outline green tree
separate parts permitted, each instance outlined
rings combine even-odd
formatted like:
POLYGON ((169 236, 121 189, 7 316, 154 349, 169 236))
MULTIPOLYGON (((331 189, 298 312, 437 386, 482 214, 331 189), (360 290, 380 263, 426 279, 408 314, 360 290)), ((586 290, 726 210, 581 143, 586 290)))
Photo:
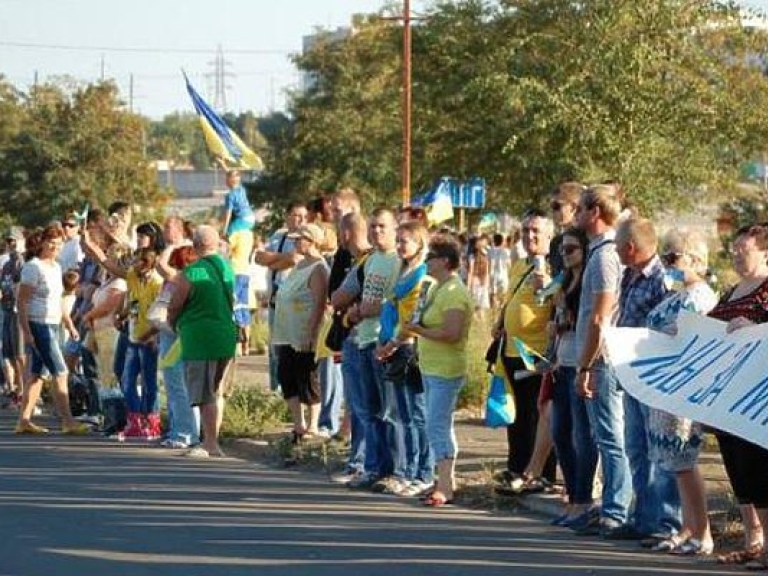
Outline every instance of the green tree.
POLYGON ((18 222, 25 225, 35 225, 60 217, 65 210, 72 208, 81 209, 86 202, 93 206, 105 206, 118 198, 146 207, 156 207, 165 200, 155 180, 155 173, 143 157, 144 123, 142 118, 126 111, 119 99, 115 85, 109 82, 80 86, 67 81, 40 85, 18 101, 23 124, 3 145, 4 162, 0 166, 0 198, 6 210, 18 222))

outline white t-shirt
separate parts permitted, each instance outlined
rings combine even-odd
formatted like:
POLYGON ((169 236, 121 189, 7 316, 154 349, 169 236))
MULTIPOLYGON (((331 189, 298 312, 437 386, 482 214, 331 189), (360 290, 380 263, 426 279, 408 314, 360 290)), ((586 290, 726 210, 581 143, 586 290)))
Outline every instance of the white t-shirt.
POLYGON ((509 269, 512 263, 511 252, 508 248, 492 246, 488 250, 488 255, 490 267, 490 277, 492 282, 503 282, 509 279, 509 269))
MULTIPOLYGON (((127 291, 127 284, 125 280, 121 278, 114 278, 96 288, 92 297, 92 303, 94 308, 100 307, 107 299, 112 291, 116 291, 125 294, 127 291)), ((107 328, 113 327, 114 322, 113 313, 108 315, 95 319, 93 323, 94 330, 98 331, 107 328)))
POLYGON ((62 247, 58 259, 62 271, 68 271, 74 269, 78 269, 80 264, 84 258, 84 254, 81 247, 79 237, 75 237, 66 241, 62 247))
POLYGON ((61 323, 63 287, 61 266, 56 262, 43 262, 36 257, 24 264, 21 270, 21 284, 32 287, 32 293, 28 303, 27 312, 28 320, 32 322, 57 325, 61 323))

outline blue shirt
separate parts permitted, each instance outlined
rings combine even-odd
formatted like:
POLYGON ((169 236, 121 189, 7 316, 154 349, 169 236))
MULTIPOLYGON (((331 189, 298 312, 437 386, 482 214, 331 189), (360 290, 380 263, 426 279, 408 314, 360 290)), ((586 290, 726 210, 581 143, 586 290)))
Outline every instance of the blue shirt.
POLYGON ((651 261, 640 271, 632 267, 627 267, 624 271, 621 283, 621 290, 619 300, 619 317, 617 327, 646 327, 649 313, 667 296, 667 289, 664 282, 664 267, 656 254, 651 261))
POLYGON ((253 227, 255 223, 255 215, 249 203, 245 189, 242 185, 238 185, 230 190, 226 195, 224 205, 225 210, 231 210, 232 214, 227 232, 228 235, 239 231, 250 231, 253 227))

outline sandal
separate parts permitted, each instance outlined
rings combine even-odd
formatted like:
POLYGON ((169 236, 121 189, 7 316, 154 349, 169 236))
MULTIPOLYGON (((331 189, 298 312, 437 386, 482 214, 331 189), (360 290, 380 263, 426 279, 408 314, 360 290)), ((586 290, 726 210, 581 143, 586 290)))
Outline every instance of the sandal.
POLYGON ((747 548, 718 555, 716 559, 718 564, 743 564, 759 558, 763 551, 763 545, 758 543, 752 545, 747 548))
POLYGON ((670 554, 684 556, 707 556, 712 554, 714 547, 712 541, 706 544, 700 540, 693 538, 689 538, 688 540, 682 543, 669 552, 672 553, 670 554))
POLYGON ((524 484, 520 492, 527 493, 538 493, 546 491, 552 489, 552 483, 544 477, 535 477, 526 479, 524 484))
POLYGON ((435 507, 435 508, 453 504, 453 500, 447 499, 444 494, 436 490, 423 501, 423 505, 429 507, 435 507))

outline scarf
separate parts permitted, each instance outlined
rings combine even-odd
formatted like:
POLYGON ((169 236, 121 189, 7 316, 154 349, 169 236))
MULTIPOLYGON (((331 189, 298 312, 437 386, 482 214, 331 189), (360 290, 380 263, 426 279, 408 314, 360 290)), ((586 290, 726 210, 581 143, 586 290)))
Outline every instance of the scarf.
POLYGON ((400 276, 395 285, 393 291, 393 298, 385 300, 382 304, 380 316, 381 329, 379 335, 379 342, 385 343, 394 338, 396 329, 399 323, 399 315, 397 307, 397 303, 418 288, 421 282, 426 275, 427 268, 426 263, 422 263, 408 273, 400 276))

